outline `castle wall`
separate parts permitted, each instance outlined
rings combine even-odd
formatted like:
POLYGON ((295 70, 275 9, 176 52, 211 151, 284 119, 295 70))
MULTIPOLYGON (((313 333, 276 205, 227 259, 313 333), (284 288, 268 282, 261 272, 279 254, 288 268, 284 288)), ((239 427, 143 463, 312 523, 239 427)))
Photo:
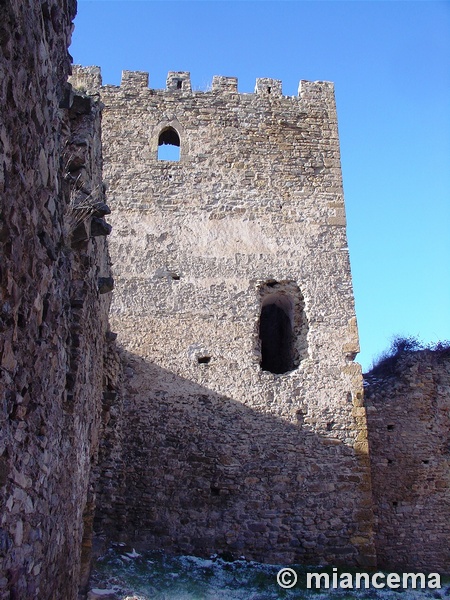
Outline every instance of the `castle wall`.
POLYGON ((426 351, 404 354, 398 361, 394 372, 389 375, 368 375, 365 390, 367 406, 374 504, 376 519, 375 539, 379 566, 383 568, 448 573, 450 569, 450 507, 449 503, 450 471, 449 467, 450 457, 450 363, 448 351, 426 351))
MULTIPOLYGON (((8 0, 0 5, 0 94, 1 98, 0 139, 0 452, 0 599, 77 599, 83 542, 87 549, 91 541, 84 530, 85 510, 94 500, 88 486, 97 451, 103 380, 103 356, 109 301, 99 286, 99 277, 110 276, 104 230, 108 228, 100 216, 93 220, 90 208, 83 217, 75 205, 83 199, 91 203, 102 200, 101 173, 100 104, 84 95, 71 93, 66 84, 71 62, 67 51, 77 4, 73 1, 28 2, 8 0)), ((86 551, 83 568, 87 570, 86 551)))
POLYGON ((360 366, 353 362, 358 345, 347 245, 333 85, 326 82, 301 82, 299 97, 283 97, 279 80, 258 79, 255 94, 238 94, 236 78, 215 77, 210 92, 192 92, 188 73, 169 73, 167 90, 149 90, 147 73, 124 72, 121 87, 100 86, 99 73, 79 70, 74 75, 89 89, 99 91, 104 104, 103 129, 105 172, 114 228, 110 243, 116 285, 111 318, 126 360, 120 459, 115 457, 117 486, 111 483, 111 473, 100 482, 101 506, 97 522, 104 531, 143 546, 201 554, 221 552, 260 560, 373 564, 371 492, 360 366), (283 374, 263 370, 259 325, 262 308, 273 303, 280 307, 293 328, 292 370, 283 374), (180 140, 180 162, 157 161, 159 135, 165 131, 176 132, 180 140))

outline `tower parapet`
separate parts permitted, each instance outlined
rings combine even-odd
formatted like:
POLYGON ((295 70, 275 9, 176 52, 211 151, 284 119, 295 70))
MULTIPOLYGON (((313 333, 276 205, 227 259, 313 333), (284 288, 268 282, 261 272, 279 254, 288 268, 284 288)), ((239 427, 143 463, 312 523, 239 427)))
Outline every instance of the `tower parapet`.
MULTIPOLYGON (((178 92, 184 94, 206 94, 210 92, 219 93, 232 93, 247 96, 257 95, 266 97, 295 98, 294 96, 282 96, 282 80, 270 78, 256 78, 254 93, 239 93, 238 88, 238 77, 214 75, 212 81, 211 89, 206 91, 192 90, 190 71, 170 71, 167 76, 165 89, 149 89, 149 73, 145 71, 135 71, 123 70, 121 77, 120 89, 130 92, 142 93, 144 90, 158 93, 171 92, 178 92)), ((320 102, 325 99, 334 99, 334 83, 326 81, 312 81, 300 80, 298 88, 298 99, 310 102, 320 102)), ((76 88, 80 88, 88 92, 98 91, 102 85, 101 69, 95 66, 85 67, 74 65, 72 69, 71 84, 76 88)), ((113 88, 118 86, 107 86, 113 88)))

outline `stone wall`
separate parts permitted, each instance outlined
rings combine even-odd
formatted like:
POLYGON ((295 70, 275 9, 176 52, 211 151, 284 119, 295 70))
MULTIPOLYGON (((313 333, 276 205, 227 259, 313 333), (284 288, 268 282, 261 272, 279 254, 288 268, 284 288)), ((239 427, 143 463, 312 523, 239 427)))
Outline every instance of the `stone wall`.
POLYGON ((60 0, 35 1, 7 0, 0 4, 0 91, 2 108, 0 124, 0 429, 0 599, 73 599, 77 597, 82 540, 88 548, 89 541, 83 526, 83 514, 93 496, 88 497, 91 464, 96 460, 103 380, 103 360, 109 299, 99 292, 109 289, 109 267, 104 234, 110 230, 103 220, 100 131, 100 106, 98 100, 72 93, 66 83, 71 63, 67 52, 76 8, 76 1, 60 0))
MULTIPOLYGON (((236 78, 215 77, 210 92, 192 92, 188 72, 170 72, 166 90, 149 90, 147 73, 123 72, 121 87, 101 86, 99 69, 77 69, 73 78, 88 91, 100 93, 103 104, 103 136, 105 171, 114 228, 110 243, 116 285, 111 318, 125 357, 124 391, 121 425, 109 429, 111 453, 99 489, 98 529, 138 545, 201 554, 216 552, 268 561, 331 562, 345 564, 373 564, 372 515, 366 423, 360 366, 353 362, 358 345, 348 253, 333 84, 302 81, 298 97, 284 97, 278 80, 258 79, 255 94, 238 94, 236 78), (265 366, 260 316, 268 306, 267 316, 278 314, 284 319, 287 368, 265 366), (158 160, 158 141, 180 143, 180 161, 158 160)), ((268 326, 269 346, 276 337, 268 326)))
POLYGON ((366 377, 366 394, 376 530, 375 539, 379 566, 388 569, 403 569, 414 571, 450 572, 450 505, 449 501, 450 471, 450 351, 425 351, 406 353, 399 357, 388 373, 369 373, 366 377))

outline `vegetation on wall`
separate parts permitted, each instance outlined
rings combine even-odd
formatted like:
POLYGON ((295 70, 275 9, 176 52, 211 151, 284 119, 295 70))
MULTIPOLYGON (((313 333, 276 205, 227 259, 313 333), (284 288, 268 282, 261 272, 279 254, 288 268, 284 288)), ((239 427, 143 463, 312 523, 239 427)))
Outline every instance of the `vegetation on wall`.
POLYGON ((434 343, 424 344, 417 338, 413 336, 401 336, 397 335, 393 337, 390 347, 379 355, 373 362, 370 369, 369 374, 376 377, 385 377, 397 374, 397 369, 400 359, 407 354, 426 350, 442 354, 444 356, 450 356, 450 340, 441 341, 434 343))

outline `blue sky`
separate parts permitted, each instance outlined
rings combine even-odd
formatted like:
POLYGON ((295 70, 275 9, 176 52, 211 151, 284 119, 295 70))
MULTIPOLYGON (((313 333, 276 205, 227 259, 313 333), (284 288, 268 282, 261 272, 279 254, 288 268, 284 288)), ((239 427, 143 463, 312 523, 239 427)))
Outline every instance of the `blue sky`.
POLYGON ((361 346, 359 360, 366 371, 374 357, 385 349, 394 335, 414 335, 426 343, 450 339, 450 2, 418 1, 213 1, 79 0, 71 51, 75 64, 101 65, 104 83, 119 84, 122 69, 149 71, 151 88, 164 88, 167 71, 190 70, 194 88, 205 89, 215 75, 237 76, 239 92, 253 92, 256 77, 271 77, 283 80, 283 94, 296 96, 299 79, 334 81, 336 92, 350 253, 361 346))

